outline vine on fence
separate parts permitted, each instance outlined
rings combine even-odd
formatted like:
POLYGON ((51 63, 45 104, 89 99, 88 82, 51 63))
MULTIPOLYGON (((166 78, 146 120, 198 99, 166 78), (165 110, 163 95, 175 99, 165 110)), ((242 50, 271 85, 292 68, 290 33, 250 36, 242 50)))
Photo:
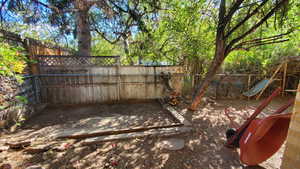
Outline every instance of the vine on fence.
POLYGON ((24 49, 22 47, 18 47, 12 46, 6 43, 2 42, 0 42, 0 75, 7 76, 13 76, 17 78, 18 79, 20 79, 18 75, 19 74, 21 74, 24 70, 26 66, 26 62, 27 60, 24 53, 24 49))
MULTIPOLYGON (((22 74, 23 73, 28 61, 25 55, 24 49, 20 47, 10 45, 4 42, 0 42, 0 75, 1 79, 0 86, 0 111, 2 111, 6 112, 5 110, 10 108, 12 106, 16 105, 20 107, 24 106, 28 103, 28 99, 24 96, 19 96, 18 93, 18 87, 23 83, 22 74)), ((17 119, 19 120, 15 121, 16 125, 20 125, 24 119, 25 118, 19 118, 17 119)), ((2 117, 0 117, 1 119, 2 121, 2 117)), ((2 116, 1 113, 0 114, 2 116)))

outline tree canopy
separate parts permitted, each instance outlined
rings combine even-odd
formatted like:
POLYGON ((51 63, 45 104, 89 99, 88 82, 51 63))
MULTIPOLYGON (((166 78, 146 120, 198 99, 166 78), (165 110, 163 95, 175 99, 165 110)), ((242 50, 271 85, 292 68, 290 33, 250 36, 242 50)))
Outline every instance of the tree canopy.
POLYGON ((120 0, 116 1, 112 0, 65 0, 48 0, 44 1, 40 0, 1 0, 0 17, 2 23, 12 23, 21 22, 25 24, 30 24, 45 23, 57 28, 61 36, 71 36, 77 39, 78 47, 78 53, 81 55, 90 55, 91 45, 91 34, 97 34, 109 42, 114 43, 121 39, 125 39, 134 31, 139 31, 148 32, 144 24, 144 19, 154 17, 154 15, 160 7, 160 1, 150 0, 143 0, 139 1, 131 0, 120 0))

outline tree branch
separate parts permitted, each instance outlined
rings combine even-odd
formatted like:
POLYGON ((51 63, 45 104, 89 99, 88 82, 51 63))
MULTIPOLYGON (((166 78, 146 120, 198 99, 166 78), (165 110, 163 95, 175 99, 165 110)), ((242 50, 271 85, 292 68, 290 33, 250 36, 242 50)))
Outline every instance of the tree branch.
POLYGON ((240 7, 239 9, 244 8, 250 6, 251 7, 255 5, 260 2, 263 2, 265 0, 259 0, 261 1, 257 1, 249 4, 246 4, 240 7))
POLYGON ((277 40, 281 38, 286 35, 290 34, 290 33, 294 31, 288 31, 288 32, 281 34, 268 37, 260 38, 258 38, 242 42, 236 45, 237 46, 247 45, 260 42, 264 42, 277 40))
POLYGON ((100 31, 96 28, 93 29, 103 38, 103 39, 112 44, 114 44, 119 41, 122 36, 120 35, 114 40, 112 41, 108 39, 105 35, 106 34, 100 31))
POLYGON ((225 36, 225 38, 227 38, 237 29, 241 26, 249 19, 254 15, 259 12, 259 8, 260 10, 268 1, 269 0, 264 0, 262 3, 249 14, 241 21, 228 32, 225 36))
POLYGON ((4 6, 7 2, 9 0, 4 0, 1 4, 0 13, 1 21, 2 23, 3 19, 2 10, 4 6))
POLYGON ((272 41, 264 42, 255 43, 247 47, 238 46, 234 47, 230 50, 230 52, 234 50, 244 50, 249 51, 249 49, 254 47, 270 44, 280 43, 285 42, 290 40, 288 39, 285 39, 281 40, 276 40, 272 41))
POLYGON ((125 13, 129 13, 127 12, 129 11, 122 8, 116 4, 111 0, 109 0, 110 3, 120 11, 125 13))
POLYGON ((288 0, 281 0, 280 2, 276 4, 276 6, 269 11, 261 20, 250 28, 250 29, 240 36, 232 40, 226 47, 226 48, 225 52, 227 53, 232 50, 229 49, 233 46, 233 45, 253 32, 261 25, 271 17, 283 4, 284 6, 284 3, 288 0))
POLYGON ((217 37, 219 37, 218 35, 222 33, 220 32, 224 32, 226 24, 225 20, 224 17, 225 19, 226 9, 226 0, 221 0, 219 13, 219 17, 217 29, 217 37))
POLYGON ((161 47, 157 50, 162 51, 165 46, 167 45, 168 41, 172 39, 172 37, 167 38, 164 42, 163 42, 161 46, 161 47))
POLYGON ((226 27, 227 23, 229 23, 234 13, 239 9, 241 4, 242 4, 244 0, 237 0, 229 10, 228 14, 224 17, 224 22, 226 27))
POLYGON ((132 18, 128 18, 125 25, 126 25, 124 31, 120 32, 115 32, 113 33, 118 34, 117 38, 114 40, 113 41, 109 39, 105 36, 105 33, 104 33, 98 29, 95 23, 96 23, 94 18, 93 16, 89 17, 91 18, 91 20, 94 24, 93 23, 94 27, 93 25, 95 31, 105 40, 110 43, 113 44, 117 43, 121 38, 128 30, 132 25, 129 23, 131 19, 132 18))
POLYGON ((31 0, 34 2, 43 6, 44 7, 45 7, 54 11, 58 14, 70 12, 77 12, 78 10, 79 9, 74 9, 62 10, 57 7, 54 7, 56 6, 46 4, 38 0, 31 0))
POLYGON ((60 13, 60 11, 57 7, 48 5, 44 3, 37 0, 32 0, 32 1, 45 7, 53 10, 57 13, 60 13))

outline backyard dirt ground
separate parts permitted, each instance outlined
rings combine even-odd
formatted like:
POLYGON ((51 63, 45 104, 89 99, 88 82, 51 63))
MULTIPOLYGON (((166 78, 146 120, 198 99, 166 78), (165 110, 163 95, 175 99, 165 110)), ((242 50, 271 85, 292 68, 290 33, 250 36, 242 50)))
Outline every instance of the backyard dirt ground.
MULTIPOLYGON (((238 111, 250 106, 256 107, 261 101, 233 100, 219 100, 207 102, 199 108, 199 111, 191 112, 185 109, 187 105, 181 103, 177 108, 186 119, 192 123, 193 131, 188 133, 171 137, 185 140, 185 144, 184 148, 175 151, 165 149, 161 143, 170 137, 151 137, 131 139, 120 141, 114 141, 86 146, 77 146, 77 142, 73 140, 65 140, 53 141, 45 139, 38 140, 48 144, 51 143, 59 145, 71 145, 61 151, 57 151, 51 150, 39 153, 32 154, 28 154, 21 150, 5 150, 0 153, 0 166, 4 164, 9 164, 15 169, 24 169, 31 166, 38 166, 43 168, 60 169, 81 169, 85 168, 106 169, 112 168, 121 169, 158 169, 162 168, 169 169, 276 169, 280 167, 281 159, 283 151, 283 147, 271 158, 259 166, 251 167, 244 166, 239 160, 238 151, 230 149, 224 147, 225 139, 225 131, 230 127, 230 123, 223 110, 228 107, 237 110, 234 115, 239 124, 242 120, 241 116, 247 112, 243 111, 238 111)), ((132 126, 140 126, 170 124, 174 121, 169 115, 163 112, 159 104, 153 103, 126 104, 106 105, 95 105, 64 107, 52 107, 45 110, 39 115, 31 119, 20 129, 13 133, 2 133, 0 140, 0 146, 9 141, 35 137, 38 138, 46 138, 54 128, 80 127, 83 125, 91 126, 100 125, 94 121, 86 122, 90 119, 102 117, 107 117, 112 120, 119 119, 113 122, 101 119, 101 124, 105 123, 107 127, 113 124, 116 129, 123 125, 132 126), (43 130, 42 134, 37 136, 29 134, 38 130, 43 130), (110 118, 113 111, 117 118, 110 118)), ((289 98, 276 98, 268 107, 266 114, 268 114, 279 107, 286 102, 289 98)))

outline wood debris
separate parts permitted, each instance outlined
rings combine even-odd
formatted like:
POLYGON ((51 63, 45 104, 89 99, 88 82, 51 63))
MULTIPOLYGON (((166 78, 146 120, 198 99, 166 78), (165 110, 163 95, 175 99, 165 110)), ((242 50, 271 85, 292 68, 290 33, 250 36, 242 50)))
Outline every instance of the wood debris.
POLYGON ((5 145, 9 146, 10 149, 24 149, 26 147, 30 146, 31 142, 29 141, 20 141, 22 142, 9 143, 5 143, 5 145))
POLYGON ((159 136, 163 137, 175 135, 185 133, 192 131, 192 128, 190 127, 172 127, 174 128, 169 128, 155 129, 149 130, 142 132, 137 132, 129 133, 114 135, 102 136, 90 138, 83 140, 81 144, 83 145, 87 145, 92 144, 99 143, 107 141, 119 140, 135 138, 139 138, 148 136, 151 137, 159 136))

